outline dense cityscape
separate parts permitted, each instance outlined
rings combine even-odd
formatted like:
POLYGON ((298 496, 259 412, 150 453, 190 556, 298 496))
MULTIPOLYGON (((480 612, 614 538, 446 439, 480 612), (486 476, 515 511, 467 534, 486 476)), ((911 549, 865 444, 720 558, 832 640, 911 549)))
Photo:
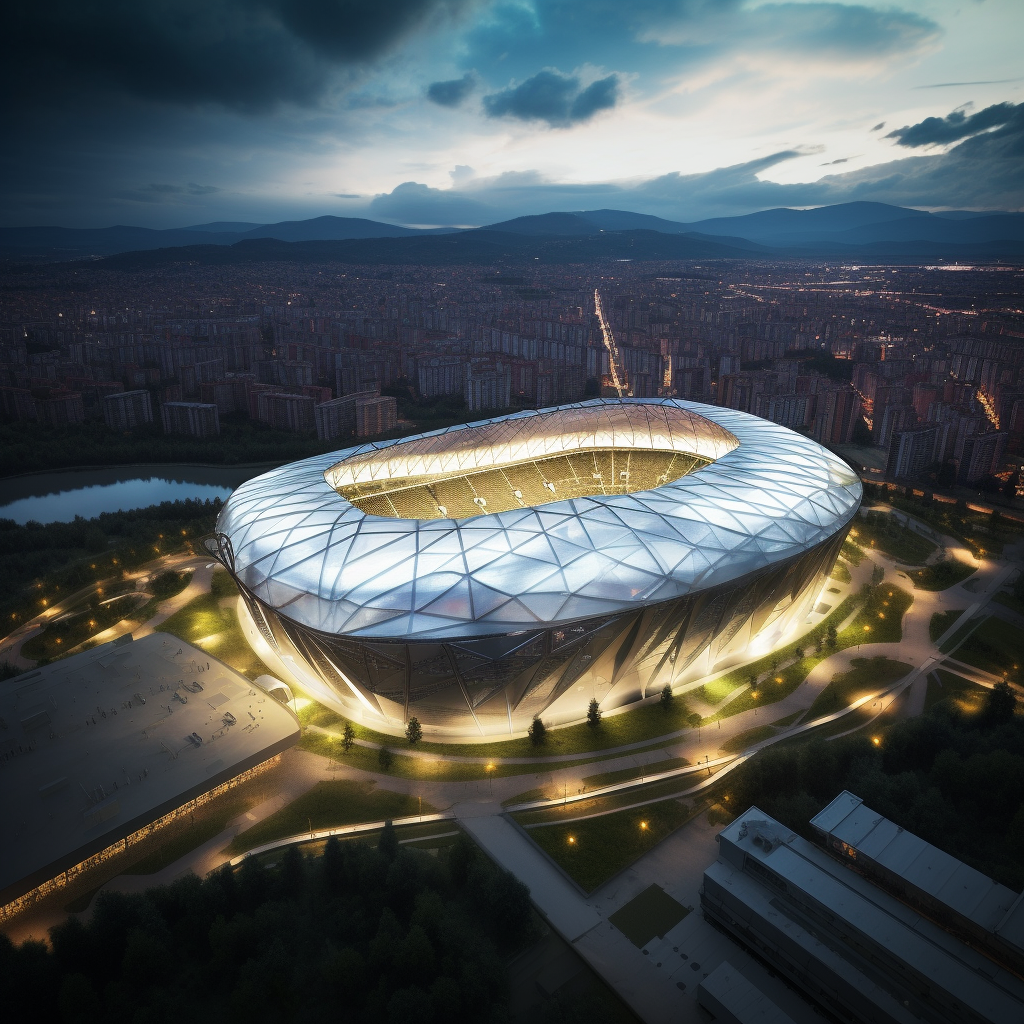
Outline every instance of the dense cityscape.
POLYGON ((597 396, 674 397, 746 411, 811 436, 880 479, 939 489, 960 485, 1013 499, 1024 442, 1024 327, 1019 269, 998 266, 870 267, 708 263, 679 266, 546 267, 524 276, 521 269, 397 267, 393 269, 337 267, 181 268, 157 278, 81 270, 43 276, 30 290, 8 275, 2 341, 4 381, 0 391, 4 419, 30 439, 45 430, 71 434, 86 421, 101 421, 112 435, 207 437, 220 434, 222 422, 256 424, 342 447, 343 439, 385 437, 430 415, 478 414, 555 405, 597 396), (606 344, 594 298, 602 302, 613 342, 606 344))

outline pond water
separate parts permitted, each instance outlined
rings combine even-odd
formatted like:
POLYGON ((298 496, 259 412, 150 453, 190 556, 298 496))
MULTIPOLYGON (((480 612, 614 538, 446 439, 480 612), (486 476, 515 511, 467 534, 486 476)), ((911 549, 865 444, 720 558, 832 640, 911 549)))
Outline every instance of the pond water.
POLYGON ((32 520, 44 523, 73 520, 77 514, 90 519, 102 513, 139 508, 171 500, 227 498, 234 488, 246 480, 267 470, 270 466, 212 467, 181 465, 137 465, 97 469, 69 470, 0 479, 0 518, 12 519, 20 525, 32 520))

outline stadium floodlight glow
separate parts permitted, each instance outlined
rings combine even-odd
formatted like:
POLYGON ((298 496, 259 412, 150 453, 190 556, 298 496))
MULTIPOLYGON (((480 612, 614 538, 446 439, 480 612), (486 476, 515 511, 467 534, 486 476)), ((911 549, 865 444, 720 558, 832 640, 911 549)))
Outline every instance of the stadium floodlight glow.
POLYGON ((592 696, 607 711, 742 659, 748 648, 767 649, 808 617, 837 556, 861 497, 861 483, 847 465, 811 440, 770 422, 737 411, 670 399, 604 399, 538 411, 532 410, 394 441, 367 444, 282 467, 245 483, 232 494, 218 520, 218 555, 240 584, 248 632, 262 657, 301 689, 342 711, 396 732, 413 715, 435 735, 522 733, 537 713, 550 725, 581 719, 592 696))

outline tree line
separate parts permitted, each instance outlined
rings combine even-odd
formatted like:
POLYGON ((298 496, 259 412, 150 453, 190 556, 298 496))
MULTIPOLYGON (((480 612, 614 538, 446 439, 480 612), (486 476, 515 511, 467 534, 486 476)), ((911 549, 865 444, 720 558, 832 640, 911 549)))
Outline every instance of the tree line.
POLYGON ((483 1024, 508 1021, 506 959, 537 937, 527 888, 491 862, 462 836, 438 857, 400 845, 389 825, 375 847, 330 839, 319 858, 306 858, 295 845, 282 852, 275 867, 250 856, 236 871, 227 865, 203 880, 194 876, 138 894, 101 893, 89 920, 72 917, 51 930, 51 945, 29 941, 17 947, 0 933, 0 1002, 11 1020, 84 1022, 116 1020, 152 1023, 187 1020, 252 1024, 315 1020, 393 1024, 483 1024))

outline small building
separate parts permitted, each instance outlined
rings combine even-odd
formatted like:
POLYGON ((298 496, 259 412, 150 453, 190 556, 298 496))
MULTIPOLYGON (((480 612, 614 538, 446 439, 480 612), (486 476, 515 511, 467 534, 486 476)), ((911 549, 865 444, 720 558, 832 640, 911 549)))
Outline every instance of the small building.
POLYGON ((161 414, 164 433, 173 434, 184 434, 199 437, 220 434, 219 410, 215 404, 183 402, 167 402, 162 405, 161 414))
MULTIPOLYGON (((719 833, 719 857, 704 873, 700 902, 706 917, 823 1007, 832 1018, 855 1024, 915 1024, 922 1020, 943 1024, 996 1024, 1024 1020, 1024 982, 954 931, 947 930, 864 875, 860 858, 839 850, 843 860, 801 838, 754 806, 719 833)), ((837 813, 835 803, 814 820, 818 832, 835 838, 850 814, 837 813)), ((846 793, 839 800, 839 811, 858 813, 846 793)), ((865 809, 860 819, 885 820, 865 809)))
MULTIPOLYGON (((323 440, 353 436, 357 431, 357 418, 356 407, 358 402, 375 400, 380 397, 378 390, 374 389, 346 395, 315 405, 314 412, 318 439, 323 440)), ((390 399, 391 402, 397 406, 394 399, 390 399)))
POLYGON ((81 393, 58 389, 54 389, 35 398, 38 420, 46 425, 59 428, 84 422, 85 418, 83 399, 81 393))
POLYGON ((142 425, 153 422, 153 415, 151 397, 148 391, 142 389, 107 395, 102 399, 102 408, 104 421, 109 428, 116 431, 127 431, 142 425))
POLYGON ((355 404, 356 420, 356 432, 359 437, 374 437, 395 429, 397 425, 397 401, 393 396, 379 396, 358 399, 355 404))
POLYGON ((261 391, 257 397, 257 419, 275 429, 296 432, 312 432, 317 428, 314 411, 316 403, 314 397, 275 391, 261 391))
POLYGON ((240 781, 298 741, 299 724, 291 709, 217 659, 171 635, 157 632, 133 643, 127 636, 0 683, 0 751, 3 767, 0 809, 5 838, 0 847, 0 921, 74 880, 80 874, 240 781))

